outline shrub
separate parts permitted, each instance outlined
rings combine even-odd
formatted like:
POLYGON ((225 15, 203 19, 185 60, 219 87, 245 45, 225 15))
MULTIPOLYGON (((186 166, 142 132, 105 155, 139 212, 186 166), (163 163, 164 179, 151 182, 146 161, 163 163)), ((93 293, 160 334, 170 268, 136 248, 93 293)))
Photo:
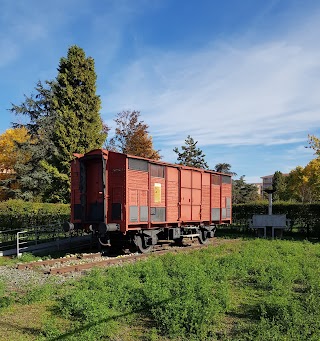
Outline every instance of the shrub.
POLYGON ((70 219, 70 209, 69 205, 65 204, 36 203, 29 202, 25 202, 21 200, 9 200, 4 202, 0 202, 0 229, 4 230, 7 229, 22 229, 34 226, 45 225, 59 221, 62 222, 70 219))
MULTIPOLYGON (((273 214, 286 214, 287 218, 291 220, 291 227, 296 226, 300 228, 300 230, 309 236, 320 238, 320 203, 314 204, 308 204, 284 202, 275 202, 273 205, 273 214)), ((268 214, 268 202, 263 201, 246 204, 239 204, 233 205, 232 214, 233 223, 245 226, 248 224, 248 219, 251 219, 254 214, 268 214)))

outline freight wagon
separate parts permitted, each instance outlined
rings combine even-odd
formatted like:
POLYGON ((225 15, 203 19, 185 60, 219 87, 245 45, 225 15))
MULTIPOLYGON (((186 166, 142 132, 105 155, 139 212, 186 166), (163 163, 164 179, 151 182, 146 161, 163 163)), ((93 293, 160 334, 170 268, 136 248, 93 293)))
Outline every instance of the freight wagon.
POLYGON ((98 149, 84 154, 74 154, 75 158, 71 163, 71 221, 64 224, 65 232, 74 229, 82 229, 94 231, 102 245, 107 246, 118 244, 122 246, 129 245, 136 247, 140 252, 149 252, 157 242, 163 240, 181 243, 184 238, 198 238, 201 243, 205 243, 210 238, 214 236, 216 224, 231 223, 231 176, 211 171, 162 162, 105 150, 98 149))

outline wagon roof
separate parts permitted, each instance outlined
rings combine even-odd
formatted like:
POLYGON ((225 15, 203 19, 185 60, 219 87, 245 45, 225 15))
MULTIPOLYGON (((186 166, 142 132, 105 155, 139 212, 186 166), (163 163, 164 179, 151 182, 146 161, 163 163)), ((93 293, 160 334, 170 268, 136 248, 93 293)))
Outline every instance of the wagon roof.
POLYGON ((86 155, 90 155, 97 154, 98 151, 102 154, 107 155, 110 153, 121 154, 131 158, 143 160, 151 162, 151 163, 166 166, 170 166, 183 169, 197 170, 198 171, 221 175, 232 177, 232 175, 218 172, 211 170, 201 169, 199 168, 186 166, 178 164, 174 164, 166 162, 159 160, 150 159, 138 156, 116 152, 111 151, 104 149, 96 149, 84 154, 73 154, 76 158, 80 158, 86 155))

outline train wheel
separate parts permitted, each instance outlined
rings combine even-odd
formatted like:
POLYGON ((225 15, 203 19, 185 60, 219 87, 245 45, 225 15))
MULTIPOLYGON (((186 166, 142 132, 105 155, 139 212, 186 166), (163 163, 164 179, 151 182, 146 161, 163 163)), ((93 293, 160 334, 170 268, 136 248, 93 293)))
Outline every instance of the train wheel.
POLYGON ((142 253, 147 253, 152 251, 153 247, 153 245, 147 245, 144 237, 140 235, 136 235, 134 239, 134 242, 139 252, 140 251, 142 253))
POLYGON ((184 246, 183 239, 183 237, 179 237, 181 238, 174 239, 174 243, 172 243, 176 246, 184 246))
POLYGON ((200 230, 199 233, 200 234, 198 238, 200 243, 203 244, 207 244, 209 240, 208 236, 208 232, 205 230, 200 230))

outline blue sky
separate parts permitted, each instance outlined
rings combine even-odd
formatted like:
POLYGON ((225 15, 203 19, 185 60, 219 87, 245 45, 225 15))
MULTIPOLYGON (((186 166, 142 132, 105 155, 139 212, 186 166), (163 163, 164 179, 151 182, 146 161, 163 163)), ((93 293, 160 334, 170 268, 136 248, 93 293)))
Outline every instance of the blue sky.
POLYGON ((7 130, 13 121, 20 120, 8 111, 12 103, 20 105, 25 95, 31 95, 37 82, 56 78, 60 57, 66 56, 68 47, 75 44, 83 48, 87 55, 95 59, 97 77, 97 91, 102 100, 101 116, 111 127, 116 113, 129 109, 141 111, 142 118, 150 127, 156 149, 160 149, 164 161, 175 162, 176 156, 172 150, 175 146, 180 147, 189 133, 206 155, 210 168, 221 162, 231 163, 233 172, 246 176, 247 182, 259 182, 261 176, 272 174, 278 170, 285 173, 299 165, 304 166, 314 157, 312 151, 306 148, 309 133, 320 137, 320 2, 316 0, 149 0, 62 0, 51 1, 29 0, 0 0, 0 134, 7 130))

